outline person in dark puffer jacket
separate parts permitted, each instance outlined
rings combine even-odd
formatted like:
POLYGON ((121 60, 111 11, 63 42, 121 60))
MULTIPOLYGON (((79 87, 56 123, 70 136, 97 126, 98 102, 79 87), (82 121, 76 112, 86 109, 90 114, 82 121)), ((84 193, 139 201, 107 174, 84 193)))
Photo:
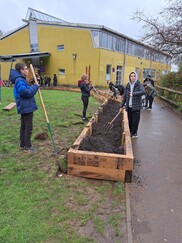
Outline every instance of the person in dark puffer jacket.
POLYGON ((14 95, 16 103, 17 108, 17 112, 21 115, 20 136, 20 148, 30 152, 36 152, 36 149, 32 147, 31 140, 31 135, 33 127, 33 112, 38 109, 37 108, 36 102, 34 97, 39 88, 39 85, 35 84, 31 86, 30 85, 27 81, 26 78, 28 75, 29 71, 25 63, 16 63, 15 68, 10 70, 10 79, 11 81, 14 85, 14 95))
POLYGON ((94 86, 90 85, 90 81, 88 79, 88 75, 84 74, 81 76, 81 80, 78 81, 78 86, 80 87, 81 93, 82 93, 81 98, 83 102, 83 107, 82 120, 85 122, 89 121, 88 120, 86 116, 86 112, 88 107, 89 102, 90 92, 93 88, 93 87, 94 86))
POLYGON ((136 72, 131 72, 129 75, 129 81, 125 88, 125 93, 122 101, 120 105, 120 111, 122 111, 124 104, 128 115, 128 119, 130 132, 132 138, 136 138, 138 137, 137 132, 139 124, 140 118, 140 111, 142 108, 142 95, 145 95, 145 90, 143 86, 138 79, 138 76, 136 72))

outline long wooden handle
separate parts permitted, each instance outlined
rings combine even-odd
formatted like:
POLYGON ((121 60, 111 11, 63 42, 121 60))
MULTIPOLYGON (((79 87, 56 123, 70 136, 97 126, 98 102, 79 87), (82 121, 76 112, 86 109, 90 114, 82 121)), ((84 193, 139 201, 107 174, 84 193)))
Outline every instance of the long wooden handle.
POLYGON ((93 89, 101 100, 103 101, 102 97, 101 97, 96 88, 92 85, 93 87, 93 89))
POLYGON ((118 117, 121 112, 122 111, 119 111, 110 123, 113 123, 117 117, 118 117))
MULTIPOLYGON (((46 122, 49 123, 49 120, 46 110, 42 96, 40 89, 38 89, 38 91, 40 98, 43 110, 46 118, 46 122)), ((33 75, 33 77, 35 81, 35 83, 39 85, 34 71, 33 66, 34 65, 30 64, 31 71, 33 75)))

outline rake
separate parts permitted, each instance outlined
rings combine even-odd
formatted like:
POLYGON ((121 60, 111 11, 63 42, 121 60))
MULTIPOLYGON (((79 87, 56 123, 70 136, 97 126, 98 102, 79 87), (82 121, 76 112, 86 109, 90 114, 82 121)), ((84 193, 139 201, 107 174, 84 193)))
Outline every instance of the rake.
POLYGON ((101 101, 103 101, 103 99, 99 94, 97 90, 94 86, 92 86, 95 93, 97 94, 101 101))
POLYGON ((110 131, 113 127, 113 123, 119 115, 121 112, 120 110, 116 115, 111 122, 107 122, 103 127, 103 129, 107 130, 105 131, 110 131))
MULTIPOLYGON (((47 124, 48 130, 50 134, 52 142, 53 148, 54 148, 54 152, 56 152, 55 144, 54 141, 52 132, 51 127, 49 121, 49 120, 46 109, 44 103, 40 89, 39 87, 38 91, 42 106, 45 116, 47 124)), ((38 82, 34 71, 33 66, 31 63, 30 66, 33 76, 34 79, 36 84, 38 84, 38 82)))

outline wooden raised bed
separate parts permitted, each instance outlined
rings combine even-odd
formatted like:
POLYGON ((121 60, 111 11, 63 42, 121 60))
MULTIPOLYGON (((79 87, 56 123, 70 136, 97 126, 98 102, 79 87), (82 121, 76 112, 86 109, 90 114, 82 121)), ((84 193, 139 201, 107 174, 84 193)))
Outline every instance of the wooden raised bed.
MULTIPOLYGON (((100 179, 118 181, 127 182, 131 182, 133 165, 133 160, 134 160, 129 129, 127 115, 128 114, 123 110, 123 120, 121 121, 122 131, 122 146, 124 146, 124 154, 119 154, 96 152, 78 150, 81 142, 85 137, 92 134, 92 123, 98 121, 98 112, 95 114, 84 129, 71 147, 68 152, 68 174, 76 176, 96 179, 100 179)), ((102 109, 102 105, 99 109, 101 111, 102 109)))

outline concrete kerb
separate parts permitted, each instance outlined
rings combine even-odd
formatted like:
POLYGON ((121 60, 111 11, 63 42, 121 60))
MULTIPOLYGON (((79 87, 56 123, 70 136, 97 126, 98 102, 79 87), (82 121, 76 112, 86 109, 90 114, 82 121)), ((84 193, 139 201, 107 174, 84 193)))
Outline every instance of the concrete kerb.
POLYGON ((125 183, 125 190, 126 206, 126 212, 127 220, 126 218, 127 222, 127 235, 128 243, 133 243, 132 229, 131 224, 131 213, 130 198, 130 189, 128 183, 125 183))

